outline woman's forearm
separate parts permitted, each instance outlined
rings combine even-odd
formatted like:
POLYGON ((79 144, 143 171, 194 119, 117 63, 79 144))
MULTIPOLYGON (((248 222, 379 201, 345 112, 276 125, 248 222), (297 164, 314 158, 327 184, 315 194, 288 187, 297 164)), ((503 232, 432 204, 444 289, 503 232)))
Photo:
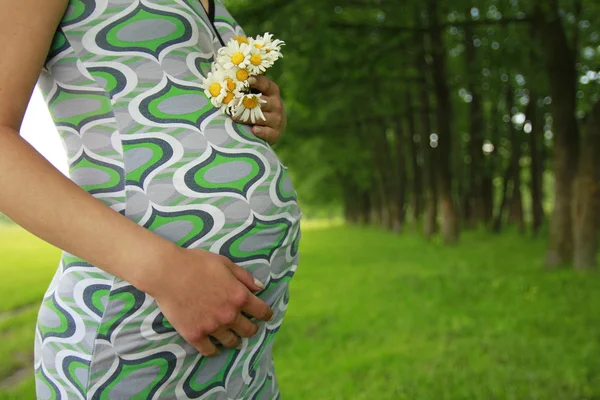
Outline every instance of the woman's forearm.
POLYGON ((18 224, 42 239, 102 269, 123 279, 144 291, 148 276, 158 272, 152 269, 159 265, 164 265, 163 260, 176 245, 138 225, 96 199, 59 172, 30 145, 13 130, 8 128, 0 128, 0 210, 18 224))

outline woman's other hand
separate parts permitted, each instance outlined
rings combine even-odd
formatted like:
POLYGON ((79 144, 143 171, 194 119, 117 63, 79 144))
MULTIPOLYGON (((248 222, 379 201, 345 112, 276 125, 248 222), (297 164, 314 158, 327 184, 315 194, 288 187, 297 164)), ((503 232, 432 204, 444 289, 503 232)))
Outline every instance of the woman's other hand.
POLYGON ((260 75, 249 78, 250 87, 257 90, 263 94, 263 99, 268 101, 260 106, 267 121, 259 119, 253 127, 252 130, 255 135, 272 145, 276 143, 285 130, 287 122, 286 114, 281 97, 279 88, 276 83, 264 76, 260 75))
POLYGON ((234 348, 240 344, 240 337, 248 338, 257 333, 258 326, 243 315, 242 312, 260 320, 269 321, 274 314, 269 306, 250 291, 258 291, 265 288, 262 284, 256 281, 250 273, 235 264, 226 257, 198 249, 186 249, 174 247, 149 271, 141 290, 147 292, 155 299, 166 318, 181 336, 205 356, 216 356, 220 350, 209 340, 210 335, 227 347, 234 348))

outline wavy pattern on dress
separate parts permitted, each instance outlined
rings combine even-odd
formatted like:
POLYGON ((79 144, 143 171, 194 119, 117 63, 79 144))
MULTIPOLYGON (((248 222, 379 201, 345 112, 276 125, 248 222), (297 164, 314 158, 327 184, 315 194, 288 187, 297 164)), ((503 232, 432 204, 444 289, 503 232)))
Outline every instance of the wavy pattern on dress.
MULTIPOLYGON (((217 358, 205 358, 181 338, 162 314, 153 298, 127 283, 65 252, 40 308, 35 338, 35 366, 38 399, 275 399, 280 397, 270 351, 287 309, 289 282, 297 268, 300 212, 288 173, 268 144, 254 136, 247 126, 237 124, 213 109, 200 86, 200 79, 207 73, 220 43, 207 16, 198 0, 71 0, 56 34, 39 82, 68 156, 71 178, 91 195, 142 226, 183 247, 203 249, 228 256, 263 282, 267 288, 258 295, 276 311, 272 322, 259 322, 259 333, 243 341, 240 349, 226 349, 217 358)), ((226 9, 217 1, 215 25, 224 41, 244 33, 226 9)))

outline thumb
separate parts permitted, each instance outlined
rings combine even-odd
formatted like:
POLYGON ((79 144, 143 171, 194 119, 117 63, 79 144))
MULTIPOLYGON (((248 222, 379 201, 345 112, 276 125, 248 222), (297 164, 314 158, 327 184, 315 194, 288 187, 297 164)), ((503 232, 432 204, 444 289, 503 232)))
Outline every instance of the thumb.
POLYGON ((231 261, 228 265, 233 275, 251 291, 254 292, 258 292, 265 289, 264 284, 255 278, 253 276, 250 272, 240 267, 232 262, 231 261))

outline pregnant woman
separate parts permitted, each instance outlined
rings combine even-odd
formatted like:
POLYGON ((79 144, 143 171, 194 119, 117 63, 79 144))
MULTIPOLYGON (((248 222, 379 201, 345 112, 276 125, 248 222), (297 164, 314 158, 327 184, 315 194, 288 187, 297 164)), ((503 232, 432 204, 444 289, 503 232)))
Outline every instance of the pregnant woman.
POLYGON ((58 269, 45 295, 38 316, 35 345, 35 369, 37 399, 276 399, 280 397, 270 349, 287 307, 289 282, 297 267, 300 213, 289 177, 267 141, 275 142, 286 121, 277 86, 263 76, 250 83, 268 102, 262 106, 267 120, 254 127, 238 123, 212 107, 200 86, 220 46, 244 32, 220 3, 206 0, 30 0, 3 1, 0 22, 0 211, 34 234, 64 250, 58 269), (68 155, 71 181, 58 172, 18 135, 24 112, 36 82, 41 88, 68 155))

